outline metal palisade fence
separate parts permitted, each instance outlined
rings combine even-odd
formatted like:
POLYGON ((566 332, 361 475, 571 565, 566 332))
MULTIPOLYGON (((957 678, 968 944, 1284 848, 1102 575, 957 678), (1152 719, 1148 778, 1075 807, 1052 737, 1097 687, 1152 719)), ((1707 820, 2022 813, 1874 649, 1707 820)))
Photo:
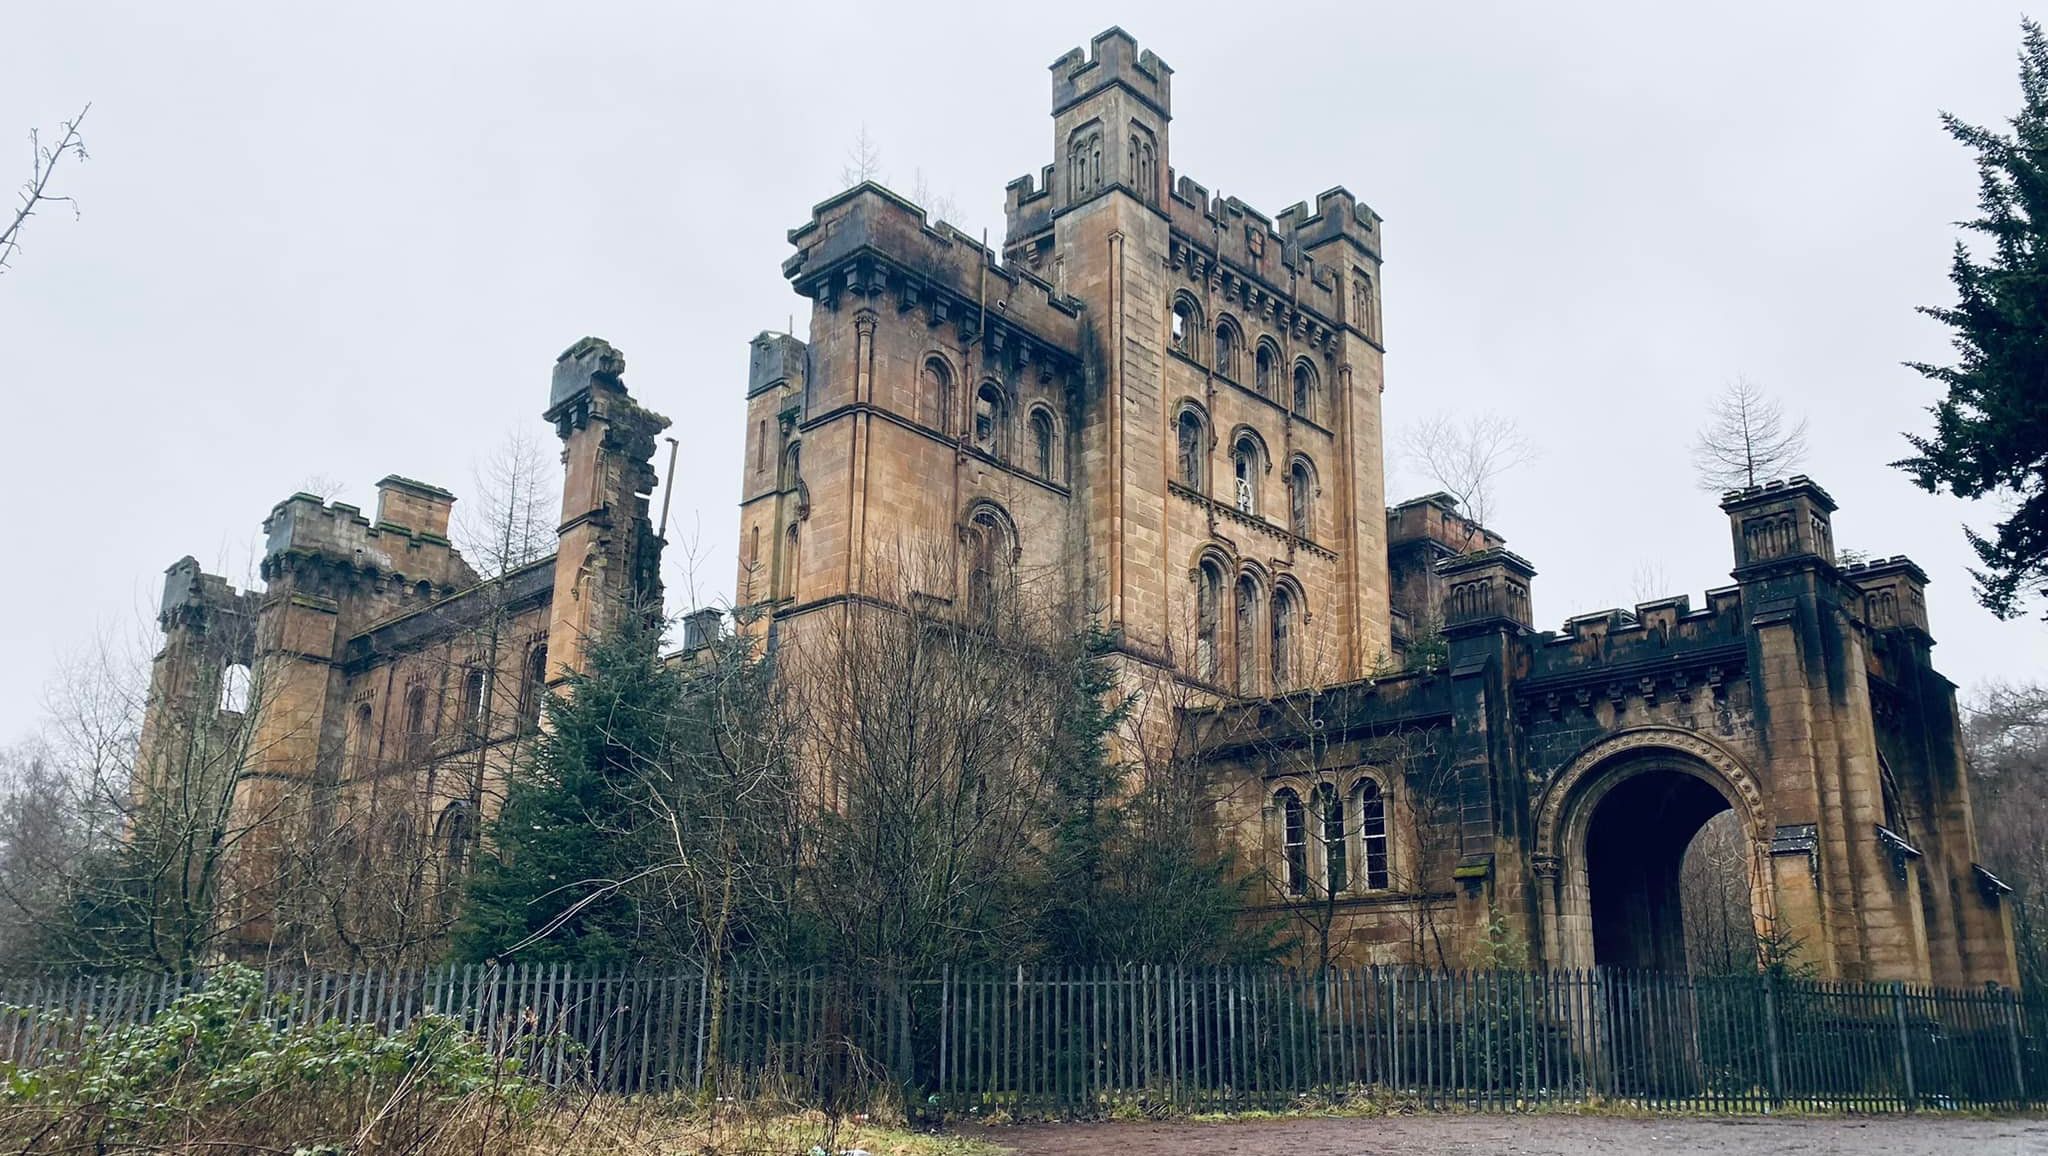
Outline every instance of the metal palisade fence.
MULTIPOLYGON (((596 969, 554 964, 382 971, 270 973, 263 1015, 291 1024, 336 1020, 398 1031, 427 1011, 454 1016, 533 1078, 629 1095, 711 1089, 735 1097, 771 1092, 819 1102, 888 1087, 929 1112, 1093 1115, 1121 1102, 1203 1109, 1276 1108, 1304 1098, 1386 1093, 1434 1104, 1504 1109, 1595 1100, 1708 1111, 1763 1111, 1783 1104, 1861 1111, 2034 1106, 2048 1095, 2048 1009, 2002 991, 1817 982, 1761 976, 1705 977, 1611 969, 1545 972, 1442 971, 1386 967, 1307 972, 1283 969, 1150 967, 957 969, 894 983, 802 972, 596 969)), ((84 1027, 146 1023, 202 977, 140 976, 0 980, 0 1059, 26 1067, 61 1061, 84 1027)))

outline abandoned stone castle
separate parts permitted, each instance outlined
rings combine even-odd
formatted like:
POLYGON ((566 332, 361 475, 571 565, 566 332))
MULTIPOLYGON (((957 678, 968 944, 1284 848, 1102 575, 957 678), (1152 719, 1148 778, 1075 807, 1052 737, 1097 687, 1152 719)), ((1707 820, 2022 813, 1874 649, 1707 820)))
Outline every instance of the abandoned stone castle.
MULTIPOLYGON (((1010 184, 1000 254, 872 183, 830 197, 795 231, 783 274, 812 307, 806 336, 764 332, 750 347, 740 505, 740 626, 776 646, 873 587, 868 560, 906 548, 950 559, 948 575, 921 596, 968 614, 1009 584, 1052 583, 1116 631, 1131 686, 1171 684, 1196 696, 1180 725, 1201 730, 1218 797, 1216 831, 1262 872, 1267 903, 1326 907, 1335 949, 1352 962, 1406 962, 1419 916, 1466 944, 1497 914, 1550 966, 1684 966, 1677 879, 1684 849, 1707 820, 1732 809, 1748 844, 1753 915, 1797 940, 1825 976, 1945 984, 2015 981, 2005 886, 1977 863, 1953 685, 1932 667, 1922 571, 1907 559, 1838 563, 1826 490, 1801 476, 1727 494, 1734 580, 1695 606, 1683 596, 1572 617, 1556 632, 1533 628, 1530 564, 1438 494, 1388 507, 1383 491, 1381 217, 1340 187, 1269 217, 1170 166, 1171 68, 1114 28, 1051 64, 1052 162, 1010 184), (1405 662, 1427 634, 1436 659, 1405 662)), ((238 807, 289 812, 315 783, 373 777, 405 756, 425 770, 403 781, 435 839, 458 849, 490 801, 472 773, 535 721, 542 691, 578 667, 586 640, 631 601, 660 598, 659 541, 647 509, 661 419, 627 395, 619 352, 588 338, 560 356, 545 414, 562 440, 565 473, 558 552, 485 583, 448 542, 451 493, 396 476, 381 482, 375 515, 299 493, 269 512, 261 591, 239 592, 185 558, 168 571, 144 759, 167 746, 179 705, 210 704, 253 669, 266 699, 239 778, 238 807)), ((696 614, 685 647, 720 627, 696 614)))

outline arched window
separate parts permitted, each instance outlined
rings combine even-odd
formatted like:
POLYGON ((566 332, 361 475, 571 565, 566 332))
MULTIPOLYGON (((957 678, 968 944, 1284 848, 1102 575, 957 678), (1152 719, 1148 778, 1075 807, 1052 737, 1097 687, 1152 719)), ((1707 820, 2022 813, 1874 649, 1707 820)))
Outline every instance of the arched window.
POLYGON ((1385 890, 1389 885, 1389 862, 1386 800, 1378 782, 1367 777, 1358 783, 1354 792, 1357 807, 1361 849, 1364 872, 1362 881, 1365 888, 1371 890, 1385 890))
POLYGON ((1195 302, 1183 293, 1175 298, 1170 321, 1170 341, 1173 349, 1191 358, 1197 355, 1197 336, 1201 327, 1200 315, 1195 302))
POLYGON ((1340 893, 1348 887, 1345 818, 1344 802, 1334 785, 1326 782, 1317 787, 1316 796, 1321 828, 1320 833, 1323 851, 1324 883, 1329 894, 1340 893))
POLYGON ((1197 618, 1196 661, 1198 677, 1213 682, 1219 674, 1220 604, 1221 600, 1222 572, 1213 560, 1204 560, 1197 569, 1197 618))
POLYGON ((353 759, 358 774, 367 774, 374 768, 373 753, 374 736, 373 729, 374 710, 370 702, 363 702, 356 707, 352 724, 351 743, 353 759))
POLYGON ((1255 357, 1255 388, 1264 396, 1271 398, 1276 395, 1279 355, 1276 347, 1268 341, 1260 341, 1255 357))
POLYGON ((1306 816, 1301 799, 1292 788, 1282 788, 1274 795, 1274 805, 1280 816, 1285 888, 1290 895, 1304 895, 1307 890, 1307 845, 1306 816))
POLYGON ((970 617, 981 622, 987 622, 996 616, 1012 592, 1015 543, 1006 518, 990 505, 980 505, 970 517, 966 533, 967 561, 967 607, 970 617))
POLYGON ((1353 268, 1353 326, 1369 338, 1377 339, 1375 292, 1371 276, 1360 269, 1353 268))
POLYGON ((1248 432, 1239 436, 1231 449, 1234 489, 1233 499, 1235 506, 1242 514, 1257 514, 1257 478, 1263 467, 1262 453, 1258 442, 1248 432))
POLYGON ((1313 538, 1313 509, 1312 505, 1313 483, 1310 469, 1304 461, 1296 460, 1289 470, 1288 488, 1289 494, 1289 527, 1292 533, 1303 538, 1313 538))
POLYGON ((1239 693, 1249 695, 1257 692, 1258 686, 1258 612, 1259 588, 1256 580, 1248 574, 1240 577, 1235 588, 1235 624, 1234 643, 1236 655, 1236 687, 1239 693))
POLYGON ((1215 337, 1215 371, 1223 376, 1235 380, 1237 373, 1236 360, 1241 343, 1234 326, 1229 319, 1225 318, 1219 322, 1215 337))
POLYGON ((466 669, 463 678, 462 716, 465 724, 473 733, 481 729, 484 722, 488 673, 481 667, 471 666, 466 669))
POLYGON ((946 362, 935 356, 926 359, 920 372, 916 419, 928 427, 937 430, 942 434, 950 432, 951 389, 952 373, 946 362))
POLYGON ((799 567, 799 524, 793 521, 788 524, 784 535, 781 574, 778 584, 778 598, 792 599, 796 596, 799 567))
POLYGON ((1059 480, 1061 475, 1056 428, 1051 414, 1043 408, 1033 410, 1030 420, 1030 427, 1034 453, 1034 460, 1038 476, 1048 480, 1059 480))
POLYGON ((223 712, 244 714, 248 711, 252 685, 252 677, 250 667, 241 663, 231 663, 224 668, 221 678, 218 709, 223 712))
POLYGON ((474 817, 468 802, 459 800, 449 804, 443 811, 437 823, 436 840, 451 876, 460 874, 475 833, 474 817))
POLYGON ((1142 200, 1149 204, 1156 200, 1157 190, 1156 151, 1151 133, 1143 127, 1133 123, 1127 153, 1129 179, 1142 200))
POLYGON ((527 658, 521 688, 520 711, 520 722, 523 730, 538 727, 547 692, 547 648, 545 642, 533 647, 527 658))
POLYGON ((416 756, 424 749, 429 737, 426 688, 422 685, 414 685, 407 691, 404 708, 404 719, 408 752, 416 756))
POLYGON ((1311 420, 1316 420, 1316 378, 1313 368, 1307 360, 1297 361, 1293 375, 1293 408, 1296 413, 1311 420))
POLYGON ((1205 424, 1199 412, 1191 407, 1182 410, 1176 424, 1177 453, 1180 479, 1185 485, 1198 491, 1205 491, 1205 465, 1207 458, 1207 432, 1205 424))
POLYGON ((1004 403, 1001 391, 994 382, 982 384, 977 393, 974 413, 973 436, 975 446, 996 457, 1002 457, 1004 403))
POLYGON ((1067 162, 1069 178, 1068 182, 1070 199, 1076 199, 1102 186, 1102 149, 1100 125, 1090 125, 1078 130, 1070 140, 1067 162))
POLYGON ((795 490, 799 484, 801 476, 801 443, 791 443, 785 450, 780 488, 784 490, 795 490))
POLYGON ((1273 687, 1276 692, 1288 690, 1294 686, 1293 665, 1293 642, 1295 610, 1295 599, 1287 586, 1280 586, 1275 589, 1271 604, 1271 666, 1273 687))

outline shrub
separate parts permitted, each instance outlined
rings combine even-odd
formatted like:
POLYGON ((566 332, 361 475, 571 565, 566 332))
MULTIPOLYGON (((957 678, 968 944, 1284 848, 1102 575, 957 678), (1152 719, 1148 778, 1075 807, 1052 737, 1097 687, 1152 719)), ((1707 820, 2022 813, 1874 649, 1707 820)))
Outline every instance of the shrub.
MULTIPOLYGON (((77 1044, 28 1069, 0 1063, 0 1136, 23 1153, 158 1151, 168 1148, 236 1148, 308 1153, 330 1151, 425 1151, 461 1135, 464 1145, 530 1120, 541 1092, 517 1077, 517 1062, 495 1055, 450 1017, 427 1014, 393 1035, 364 1025, 291 1023, 290 1008, 268 997, 260 974, 231 965, 213 974, 202 988, 179 998, 147 1024, 111 1027, 89 1022, 75 1025, 77 1044)), ((43 1014, 11 1007, 11 1015, 43 1014)))

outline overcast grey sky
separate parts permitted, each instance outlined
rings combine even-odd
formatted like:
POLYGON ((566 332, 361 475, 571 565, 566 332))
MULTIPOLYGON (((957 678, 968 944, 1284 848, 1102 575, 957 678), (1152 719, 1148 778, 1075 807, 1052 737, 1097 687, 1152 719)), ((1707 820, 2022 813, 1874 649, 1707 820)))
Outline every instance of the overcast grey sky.
MULTIPOLYGON (((1535 566, 1538 623, 1634 600, 1640 571, 1692 595, 1728 581, 1729 533, 1712 496, 1696 490, 1684 450, 1712 392, 1744 373, 1813 419, 1811 473, 1838 498, 1837 542, 1875 554, 1907 553, 1927 568, 1939 663, 1959 683, 2043 673, 2048 634, 2037 622, 1997 624, 1970 597, 1959 502, 1922 494, 1889 467, 1934 392, 1900 361, 1947 358, 1945 334, 1912 307, 1946 300, 1952 224, 1974 206, 1970 159, 1938 130, 1937 109, 1998 121, 2016 109, 2017 10, 2007 3, 1623 5, 1280 5, 1261 11, 1186 3, 782 6, 105 4, 70 1, 9 7, 0 102, 0 179, 26 177, 28 127, 52 126, 90 99, 90 162, 61 174, 84 215, 37 218, 0 290, 0 375, 13 435, 0 463, 12 556, 0 572, 8 660, 0 665, 0 741, 34 726, 48 672, 100 630, 135 631, 152 615, 164 567, 187 552, 239 581, 249 576, 268 507, 316 476, 368 508, 376 479, 393 471, 470 492, 475 464, 515 428, 550 437, 540 420, 553 356, 586 333, 621 347, 634 393, 677 422, 676 520, 699 533, 701 597, 718 601, 731 587, 747 339, 803 310, 779 274, 787 230, 836 189, 847 146, 865 123, 891 184, 951 196, 967 228, 1000 234, 1003 184, 1051 159, 1047 64, 1115 22, 1175 67, 1172 165, 1269 213, 1341 182, 1386 217, 1387 415, 1392 427, 1445 408, 1510 414, 1544 449, 1498 501, 1497 526, 1535 566)), ((1394 468, 1392 496, 1423 488, 1394 468)))

